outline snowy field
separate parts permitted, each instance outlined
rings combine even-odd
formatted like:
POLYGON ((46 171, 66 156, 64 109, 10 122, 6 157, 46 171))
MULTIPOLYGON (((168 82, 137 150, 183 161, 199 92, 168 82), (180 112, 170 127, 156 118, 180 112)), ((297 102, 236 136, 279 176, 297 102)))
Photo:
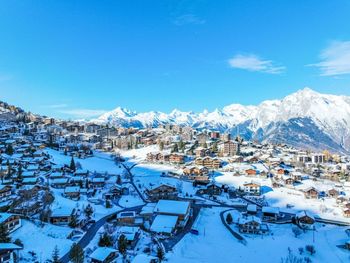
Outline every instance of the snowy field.
MULTIPOLYGON (((287 211, 288 212, 296 212, 302 210, 306 210, 325 219, 335 219, 343 221, 350 222, 350 219, 343 217, 342 210, 336 203, 335 198, 313 199, 309 199, 305 198, 303 193, 297 189, 304 189, 308 187, 317 185, 318 189, 322 187, 321 183, 310 180, 304 180, 302 184, 294 189, 287 188, 283 187, 279 188, 272 188, 270 179, 241 176, 233 176, 232 173, 225 173, 220 173, 215 177, 216 182, 233 186, 237 188, 247 182, 259 182, 265 191, 264 195, 270 206, 275 206, 287 211), (292 205, 294 209, 286 209, 286 205, 292 205)), ((328 187, 328 189, 332 187, 332 185, 327 185, 323 184, 323 188, 328 187)))
POLYGON ((317 225, 315 235, 315 243, 313 243, 313 235, 311 231, 303 234, 297 238, 294 237, 291 225, 270 225, 273 235, 266 236, 254 235, 246 235, 247 244, 243 245, 236 240, 223 225, 220 219, 220 208, 213 208, 211 209, 202 209, 195 223, 194 228, 199 230, 199 236, 188 234, 174 247, 173 252, 167 254, 168 262, 181 262, 185 263, 204 262, 218 262, 265 263, 277 263, 281 262, 281 258, 288 255, 288 248, 290 248, 295 255, 299 255, 298 248, 311 244, 315 246, 316 254, 311 256, 305 251, 301 257, 309 256, 313 262, 331 262, 333 263, 350 261, 350 253, 335 246, 344 243, 348 238, 343 228, 329 225, 325 226, 317 225))
MULTIPOLYGON (((124 170, 115 165, 114 161, 112 159, 110 154, 95 151, 93 157, 90 157, 85 159, 81 159, 75 158, 75 161, 80 163, 82 165, 82 169, 85 169, 91 171, 89 172, 94 172, 94 171, 102 173, 108 172, 110 174, 119 174, 124 170)), ((49 148, 46 148, 48 149, 44 149, 52 156, 53 161, 58 164, 65 164, 69 165, 71 160, 71 156, 64 155, 63 153, 49 148)))
POLYGON ((72 244, 71 240, 67 239, 67 237, 71 232, 73 230, 67 227, 62 227, 49 224, 46 224, 42 227, 31 222, 26 220, 22 220, 22 227, 15 231, 11 236, 13 240, 18 238, 22 241, 24 245, 24 249, 20 253, 23 258, 23 262, 27 260, 31 262, 32 256, 28 252, 32 251, 36 252, 38 262, 43 262, 47 259, 51 259, 53 251, 56 245, 60 251, 60 255, 62 255, 69 251, 72 244))

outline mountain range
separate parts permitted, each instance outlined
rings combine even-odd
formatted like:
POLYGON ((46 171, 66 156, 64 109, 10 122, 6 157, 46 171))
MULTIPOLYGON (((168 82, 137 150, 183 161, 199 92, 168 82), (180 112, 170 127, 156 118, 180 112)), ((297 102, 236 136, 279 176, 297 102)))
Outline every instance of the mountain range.
POLYGON ((92 121, 98 123, 107 123, 115 126, 144 128, 149 127, 156 127, 162 124, 173 124, 187 126, 200 129, 211 129, 230 133, 234 135, 238 134, 248 140, 258 140, 262 142, 285 143, 300 148, 307 148, 313 150, 329 150, 333 152, 350 153, 350 97, 319 93, 309 88, 305 88, 278 100, 267 100, 256 106, 249 105, 231 104, 221 109, 217 109, 212 112, 205 110, 199 113, 191 112, 184 112, 176 109, 168 114, 157 111, 140 113, 119 107, 102 115, 92 121))

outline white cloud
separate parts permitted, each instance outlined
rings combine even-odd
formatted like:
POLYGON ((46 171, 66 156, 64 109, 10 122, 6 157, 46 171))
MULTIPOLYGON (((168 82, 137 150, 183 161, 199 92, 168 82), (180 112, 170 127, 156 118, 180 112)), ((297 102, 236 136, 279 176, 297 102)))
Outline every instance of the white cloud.
POLYGON ((72 116, 74 118, 82 118, 87 119, 100 116, 101 115, 107 112, 108 111, 103 110, 87 109, 68 109, 64 110, 60 110, 57 112, 64 114, 72 116))
POLYGON ((308 65, 309 66, 319 67, 322 76, 335 76, 339 75, 350 74, 350 41, 333 41, 328 47, 321 51, 320 58, 321 61, 319 63, 308 65))
POLYGON ((53 105, 48 105, 45 107, 54 109, 57 108, 65 108, 69 106, 66 104, 51 104, 53 105))
POLYGON ((235 68, 251 71, 268 73, 271 74, 279 74, 284 72, 286 68, 283 66, 277 66, 273 61, 269 60, 265 60, 253 54, 243 55, 239 54, 228 60, 230 67, 235 68))
POLYGON ((173 21, 173 23, 178 26, 182 26, 184 25, 191 24, 198 25, 205 24, 206 21, 203 19, 193 14, 187 14, 176 17, 173 21))

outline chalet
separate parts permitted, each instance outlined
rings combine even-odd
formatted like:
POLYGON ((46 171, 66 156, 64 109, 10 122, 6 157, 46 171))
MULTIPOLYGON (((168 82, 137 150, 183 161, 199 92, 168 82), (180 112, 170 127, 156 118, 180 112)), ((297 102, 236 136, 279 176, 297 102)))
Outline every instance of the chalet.
POLYGON ((59 178, 55 179, 52 179, 51 182, 51 187, 56 188, 64 188, 68 185, 69 181, 69 179, 67 178, 59 178))
POLYGON ((251 182, 249 183, 245 183, 243 186, 244 193, 248 194, 249 195, 260 195, 261 189, 261 185, 259 183, 251 182))
POLYGON ((279 209, 278 207, 273 207, 265 206, 263 207, 262 208, 262 218, 265 220, 277 220, 280 214, 279 209))
POLYGON ((151 232, 157 233, 159 234, 170 235, 174 233, 175 232, 178 219, 178 217, 177 216, 165 215, 157 215, 154 219, 150 228, 151 232))
POLYGON ((207 168, 203 166, 188 166, 183 169, 183 174, 189 176, 200 176, 207 175, 209 172, 208 168, 207 168))
POLYGON ((245 172, 247 176, 253 176, 257 175, 257 170, 253 169, 249 169, 245 170, 245 172))
POLYGON ((124 212, 118 213, 117 218, 117 222, 122 225, 131 225, 135 224, 136 214, 136 212, 134 211, 128 211, 124 212))
POLYGON ((215 195, 220 195, 222 192, 222 188, 216 184, 214 183, 210 183, 212 184, 207 185, 205 189, 200 189, 199 192, 200 194, 204 194, 212 196, 215 195))
POLYGON ((269 231, 267 225, 264 224, 263 225, 259 217, 254 216, 247 216, 249 217, 239 218, 238 222, 238 226, 239 230, 241 233, 256 234, 261 234, 266 233, 269 231))
POLYGON ((287 176, 283 176, 283 180, 284 184, 288 186, 288 185, 292 185, 296 182, 295 181, 292 177, 287 176))
POLYGON ((80 195, 80 187, 78 186, 69 186, 64 189, 64 194, 67 198, 74 199, 78 199, 79 201, 80 195))
POLYGON ((9 200, 12 193, 12 187, 10 186, 5 186, 0 189, 0 202, 3 202, 9 200))
POLYGON ((148 189, 147 188, 145 192, 148 198, 152 201, 157 201, 161 199, 177 199, 178 195, 178 192, 176 187, 170 185, 164 184, 159 185, 148 189))
POLYGON ((247 213, 251 215, 255 215, 257 212, 257 205, 253 204, 249 204, 247 207, 247 213))
POLYGON ((185 156, 183 154, 174 153, 170 154, 169 161, 170 162, 176 164, 183 164, 185 159, 185 156))
POLYGON ((144 220, 145 221, 149 221, 151 220, 153 216, 153 212, 156 205, 156 203, 147 203, 146 205, 142 207, 142 209, 140 213, 140 215, 144 220))
POLYGON ((154 209, 154 213, 155 215, 159 215, 176 216, 177 220, 176 225, 179 226, 184 227, 187 222, 190 216, 191 211, 190 202, 185 201, 163 200, 159 200, 154 209))
POLYGON ((310 188, 307 188, 303 191, 306 198, 313 199, 317 199, 319 194, 319 192, 316 188, 312 187, 308 187, 310 188))
POLYGON ((19 228, 21 225, 21 219, 19 215, 7 213, 0 213, 0 224, 4 226, 7 230, 8 232, 12 232, 19 228))
POLYGON ((344 217, 349 218, 350 216, 350 209, 349 208, 345 208, 343 211, 343 213, 344 217))
POLYGON ((305 211, 302 211, 297 214, 296 215, 296 221, 299 226, 304 229, 311 229, 313 226, 315 222, 315 218, 311 215, 305 211))
POLYGON ((112 200, 117 198, 124 194, 128 189, 124 187, 122 187, 118 185, 115 185, 110 188, 109 188, 108 192, 104 193, 103 196, 105 199, 112 200))
POLYGON ((93 188, 103 188, 105 185, 105 178, 103 177, 95 177, 91 179, 90 182, 90 186, 93 188))
POLYGON ((22 249, 22 247, 12 243, 0 243, 0 262, 7 263, 12 263, 19 262, 19 258, 18 251, 22 249))
POLYGON ((91 263, 110 263, 115 262, 116 258, 118 257, 117 250, 109 247, 98 247, 97 249, 92 252, 89 256, 91 263))
POLYGON ((53 211, 50 217, 50 223, 57 225, 68 225, 71 221, 73 213, 74 212, 70 209, 67 209, 61 208, 53 211))
POLYGON ((220 159, 216 158, 217 157, 211 158, 213 157, 205 156, 207 157, 200 158, 196 158, 195 160, 195 164, 199 166, 203 166, 209 169, 217 169, 221 167, 221 163, 220 159))
POLYGON ((34 185, 38 182, 38 178, 34 177, 29 177, 31 178, 25 178, 22 180, 22 184, 25 185, 34 185))
POLYGON ((338 197, 339 193, 336 189, 333 188, 327 191, 329 192, 327 193, 329 197, 336 198, 338 197))

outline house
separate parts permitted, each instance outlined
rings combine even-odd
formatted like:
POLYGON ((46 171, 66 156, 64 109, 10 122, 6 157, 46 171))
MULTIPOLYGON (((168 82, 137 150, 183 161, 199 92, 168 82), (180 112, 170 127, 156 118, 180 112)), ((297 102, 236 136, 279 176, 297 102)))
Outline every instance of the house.
POLYGON ((245 183, 243 186, 244 193, 248 194, 249 195, 260 195, 261 189, 261 185, 259 183, 251 182, 249 183, 245 183))
POLYGON ((183 164, 185 159, 185 156, 183 154, 173 153, 171 154, 170 154, 169 158, 169 162, 176 164, 183 164))
POLYGON ((243 217, 239 218, 238 222, 238 226, 239 230, 241 233, 256 234, 260 234, 267 233, 269 230, 267 225, 266 224, 262 224, 261 219, 255 216, 249 216, 247 217, 243 217))
POLYGON ((51 182, 51 187, 56 188, 64 188, 68 185, 69 181, 69 179, 67 178, 59 178, 55 179, 52 179, 51 182))
POLYGON ((253 204, 249 204, 247 207, 247 213, 251 215, 255 215, 257 212, 257 205, 253 204))
POLYGON ((306 198, 311 199, 317 199, 319 194, 319 192, 316 188, 312 187, 309 187, 307 188, 303 191, 306 198))
POLYGON ((311 229, 313 226, 315 222, 315 218, 307 212, 306 211, 302 211, 296 214, 296 221, 299 226, 304 229, 311 229))
POLYGON ((205 156, 207 157, 200 157, 195 159, 195 165, 199 166, 203 166, 209 169, 217 169, 221 167, 221 163, 220 159, 219 159, 215 157, 213 158, 209 156, 205 156))
POLYGON ((147 188, 145 192, 148 198, 152 201, 157 201, 161 199, 177 199, 178 195, 178 192, 176 187, 170 185, 164 184, 159 185, 148 189, 147 188))
POLYGON ((350 209, 347 208, 343 210, 343 213, 344 217, 345 217, 349 218, 350 216, 350 209))
POLYGON ((264 220, 277 220, 280 214, 279 209, 278 207, 273 207, 265 206, 263 207, 262 208, 262 216, 264 220))
POLYGON ((61 208, 53 211, 50 217, 50 223, 57 225, 67 225, 71 222, 73 210, 66 208, 61 208))
POLYGON ((92 263, 110 263, 115 262, 116 259, 118 255, 117 254, 117 250, 109 247, 98 247, 97 249, 92 252, 89 256, 89 259, 90 257, 92 263))
POLYGON ((257 175, 257 171, 254 169, 250 169, 252 168, 245 170, 246 175, 249 176, 256 176, 257 175))
POLYGON ((162 200, 159 200, 154 209, 154 214, 157 215, 163 215, 176 216, 177 218, 177 226, 181 227, 185 226, 190 216, 191 212, 190 202, 186 201, 163 200, 162 200))
POLYGON ((3 186, 0 190, 0 202, 3 202, 9 200, 12 192, 12 187, 10 186, 3 186))
POLYGON ((142 207, 142 209, 140 213, 140 215, 144 220, 145 221, 149 221, 151 220, 153 216, 153 212, 156 205, 156 203, 147 203, 146 205, 142 207))
POLYGON ((90 179, 90 186, 93 188, 103 188, 105 185, 105 178, 103 177, 95 177, 94 179, 93 177, 91 181, 90 179))
POLYGON ((80 187, 78 186, 69 186, 64 189, 64 195, 69 198, 72 199, 79 199, 80 197, 80 187))
POLYGON ((132 243, 137 241, 137 237, 138 239, 140 232, 140 228, 138 227, 126 226, 122 226, 118 228, 117 232, 118 240, 120 236, 120 235, 124 235, 126 239, 128 242, 128 244, 132 244, 132 243))
POLYGON ((328 190, 328 196, 335 198, 337 198, 339 194, 339 193, 336 189, 332 188, 333 189, 328 190))
POLYGON ((212 184, 208 184, 205 189, 201 189, 198 191, 200 194, 204 194, 212 196, 215 195, 220 195, 222 192, 222 188, 216 184, 214 183, 210 183, 212 184))
POLYGON ((2 224, 6 228, 8 232, 12 232, 19 228, 21 225, 21 220, 20 216, 16 214, 6 213, 0 213, 0 224, 2 224))
POLYGON ((225 156, 225 157, 237 155, 240 151, 240 145, 239 143, 235 141, 232 141, 228 140, 230 141, 225 141, 221 144, 219 146, 219 151, 221 155, 221 156, 225 156))
POLYGON ((151 231, 159 234, 163 234, 170 235, 175 232, 178 219, 178 217, 177 216, 167 215, 162 215, 160 214, 155 217, 150 228, 151 231))
POLYGON ((22 247, 12 243, 0 243, 0 262, 5 263, 12 263, 19 262, 19 258, 18 251, 22 249, 22 247))
POLYGON ((117 221, 119 224, 126 225, 131 225, 135 223, 136 213, 135 211, 125 211, 127 212, 122 212, 117 214, 117 221))

